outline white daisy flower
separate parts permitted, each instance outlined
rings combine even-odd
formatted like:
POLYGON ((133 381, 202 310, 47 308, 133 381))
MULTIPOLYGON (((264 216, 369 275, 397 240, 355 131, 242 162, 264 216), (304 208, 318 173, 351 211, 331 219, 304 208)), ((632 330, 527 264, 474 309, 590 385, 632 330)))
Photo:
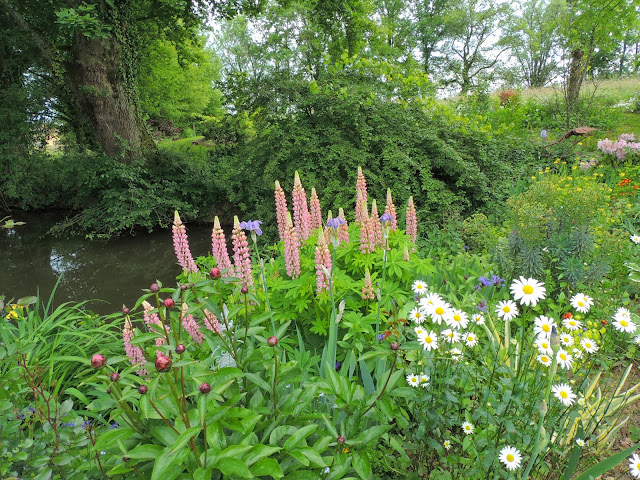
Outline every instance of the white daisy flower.
POLYGON ((445 440, 443 443, 444 448, 447 450, 449 450, 451 448, 451 444, 450 440, 445 440))
POLYGON ((453 343, 457 342, 460 338, 460 333, 454 330, 450 329, 446 329, 441 332, 442 337, 449 343, 453 343))
POLYGON ((444 301, 439 301, 438 303, 434 303, 427 311, 433 321, 439 325, 445 320, 446 316, 451 308, 450 304, 444 301))
POLYGON ((548 339, 549 338, 555 325, 555 319, 542 315, 534 318, 534 334, 538 335, 538 337, 545 335, 548 339))
POLYGON ((416 333, 417 337, 418 338, 419 338, 426 334, 427 332, 425 328, 421 326, 418 326, 414 328, 414 332, 416 333))
POLYGON ((462 423, 462 427, 463 431, 466 435, 472 434, 474 430, 474 425, 471 423, 466 421, 462 423))
POLYGON ((638 478, 640 478, 640 455, 636 454, 635 454, 628 460, 630 460, 629 465, 630 473, 633 477, 638 478))
POLYGON ((425 388, 429 386, 429 376, 425 375, 426 374, 421 374, 419 379, 420 385, 421 387, 425 388))
POLYGON ((426 319, 427 315, 423 308, 419 307, 416 307, 410 311, 409 316, 409 320, 413 321, 419 325, 423 323, 426 319))
POLYGON ((548 355, 543 353, 543 354, 538 355, 537 360, 542 364, 547 367, 551 366, 552 362, 552 358, 548 355))
POLYGON ((485 323, 485 319, 483 315, 480 313, 476 313, 471 316, 472 323, 473 322, 478 325, 482 325, 485 323))
POLYGON ((467 327, 468 323, 468 315, 461 310, 457 309, 450 309, 445 316, 444 320, 447 324, 453 328, 459 329, 463 329, 467 327))
POLYGON ((557 355, 556 360, 557 362, 562 368, 569 369, 572 367, 573 361, 573 356, 571 355, 566 351, 562 349, 559 349, 557 355))
POLYGON ((577 320, 573 317, 568 317, 564 319, 562 323, 564 327, 571 331, 575 331, 580 329, 582 326, 582 322, 581 322, 577 320))
POLYGON ((468 332, 464 334, 463 338, 467 347, 474 347, 478 342, 478 338, 474 333, 468 332))
POLYGON ((433 331, 428 332, 430 333, 426 333, 422 336, 418 338, 419 343, 422 345, 424 349, 430 351, 438 348, 438 341, 437 334, 433 331))
POLYGON ((580 438, 576 438, 576 444, 581 447, 584 447, 586 443, 584 440, 580 438))
POLYGON ((579 293, 570 298, 570 303, 574 309, 581 313, 587 313, 593 304, 593 299, 590 297, 582 293, 579 293))
POLYGON ((534 306, 541 300, 545 298, 546 290, 543 283, 531 278, 527 278, 520 276, 519 280, 513 280, 510 290, 515 300, 519 300, 521 304, 534 306))
POLYGON ((597 352, 599 348, 598 344, 593 340, 586 337, 582 339, 580 343, 582 347, 586 352, 591 354, 597 352))
POLYGON ((457 362, 458 361, 462 358, 463 354, 461 350, 457 348, 452 348, 450 351, 450 353, 452 357, 453 360, 457 362))
POLYGON ((541 354, 552 355, 553 352, 550 341, 548 338, 544 337, 539 337, 536 341, 536 347, 541 354))
POLYGON ((563 333, 559 335, 560 344, 567 347, 573 345, 574 341, 574 337, 567 333, 563 333))
POLYGON ((575 359, 582 359, 583 355, 583 351, 577 348, 575 348, 572 350, 572 354, 575 359))
POLYGON ((417 280, 413 283, 412 288, 413 292, 419 295, 423 295, 427 293, 428 287, 427 283, 424 283, 426 282, 419 280, 417 280))
POLYGON ((616 329, 617 330, 626 333, 634 333, 636 329, 636 324, 630 321, 623 318, 614 321, 613 324, 616 329))
POLYGON ((428 292, 424 297, 420 298, 419 302, 420 306, 424 308, 429 314, 429 308, 438 303, 444 302, 438 293, 432 292, 428 292))
POLYGON ((419 376, 412 373, 410 373, 406 376, 406 380, 409 385, 413 387, 417 387, 419 385, 420 381, 420 380, 419 376))
POLYGON ((506 321, 512 320, 518 316, 519 312, 516 304, 511 300, 505 300, 498 303, 496 307, 495 311, 499 317, 506 321))
POLYGON ((638 244, 640 243, 640 236, 638 235, 632 235, 631 234, 630 239, 633 243, 638 244))
POLYGON ((556 398, 562 402, 566 406, 571 406, 574 402, 578 395, 574 394, 571 388, 568 384, 559 384, 552 387, 552 391, 556 398))
POLYGON ((499 460, 504 464, 507 469, 511 471, 519 468, 521 463, 522 457, 518 449, 510 446, 506 446, 501 449, 499 456, 499 460))
POLYGON ((631 321, 631 311, 624 307, 619 307, 613 317, 614 320, 623 319, 631 321))

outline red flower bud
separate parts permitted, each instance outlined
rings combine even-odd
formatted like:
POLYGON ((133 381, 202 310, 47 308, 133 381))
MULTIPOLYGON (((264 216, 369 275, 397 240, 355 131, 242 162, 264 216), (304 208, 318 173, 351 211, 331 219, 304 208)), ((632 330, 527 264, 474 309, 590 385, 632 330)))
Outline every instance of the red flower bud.
POLYGON ((396 342, 392 342, 390 345, 391 350, 393 351, 397 351, 399 348, 399 344, 396 342))
POLYGON ((106 360, 104 356, 100 354, 95 354, 91 359, 91 366, 96 369, 103 367, 106 364, 106 360))
POLYGON ((138 388, 138 393, 141 394, 146 394, 148 391, 148 387, 145 385, 140 385, 138 388))
POLYGON ((183 344, 180 344, 176 346, 175 351, 177 354, 181 354, 184 353, 186 348, 185 347, 183 344))
POLYGON ((164 300, 164 306, 167 308, 171 308, 175 306, 175 302, 172 298, 168 298, 164 300))
POLYGON ((344 436, 343 437, 342 435, 337 437, 337 443, 340 444, 345 444, 346 440, 344 436))
POLYGON ((167 356, 163 354, 160 354, 156 359, 155 366, 158 372, 167 372, 171 369, 172 363, 172 359, 167 356))
POLYGON ((157 283, 153 283, 150 287, 150 291, 154 293, 157 293, 160 289, 159 285, 157 283))
POLYGON ((110 376, 110 380, 113 382, 117 382, 118 381, 120 377, 118 372, 113 372, 110 376))
POLYGON ((123 307, 122 312, 124 315, 128 315, 130 311, 129 308, 125 307, 123 307))
POLYGON ((246 295, 248 292, 249 291, 247 286, 243 286, 241 289, 241 294, 246 295))
POLYGON ((181 290, 183 291, 187 290, 188 286, 185 284, 181 284, 180 287, 181 290))
POLYGON ((274 347, 278 342, 278 341, 277 337, 273 336, 272 336, 267 339, 267 344, 272 347, 274 347))
POLYGON ((210 273, 210 277, 215 280, 219 279, 221 276, 221 271, 217 268, 215 267, 211 269, 210 273))
POLYGON ((200 386, 200 392, 203 394, 207 394, 210 392, 211 388, 209 384, 207 383, 202 383, 200 386))

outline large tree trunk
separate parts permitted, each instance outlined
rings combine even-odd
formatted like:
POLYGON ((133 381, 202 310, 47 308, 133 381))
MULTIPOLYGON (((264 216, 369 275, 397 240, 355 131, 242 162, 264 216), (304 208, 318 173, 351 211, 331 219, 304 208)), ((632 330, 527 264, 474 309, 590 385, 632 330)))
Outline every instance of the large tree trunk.
POLYGON ((575 104, 578 98, 583 78, 583 62, 584 54, 583 50, 578 48, 572 51, 571 56, 571 61, 569 69, 569 75, 566 88, 566 106, 567 112, 566 125, 568 129, 570 126, 570 118, 575 104))
POLYGON ((77 32, 74 38, 72 49, 72 62, 68 67, 66 83, 75 99, 76 107, 95 136, 95 140, 108 156, 122 155, 125 160, 156 148, 154 143, 139 115, 135 92, 133 65, 132 55, 128 54, 127 46, 123 45, 113 36, 106 38, 89 38, 77 32))

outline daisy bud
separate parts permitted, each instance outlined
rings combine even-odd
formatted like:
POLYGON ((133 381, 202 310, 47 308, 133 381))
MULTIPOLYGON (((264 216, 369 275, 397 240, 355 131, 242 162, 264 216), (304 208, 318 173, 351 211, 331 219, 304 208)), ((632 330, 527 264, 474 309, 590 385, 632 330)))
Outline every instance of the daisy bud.
POLYGON ((181 354, 185 352, 186 347, 182 344, 180 344, 176 346, 175 351, 177 354, 181 354))
POLYGON ((113 372, 110 376, 110 380, 113 382, 117 382, 118 381, 120 377, 118 372, 113 372))
POLYGON ((272 336, 267 339, 267 344, 272 347, 274 347, 278 342, 278 341, 277 337, 273 336, 272 336))
POLYGON ((207 383, 202 383, 200 386, 200 391, 202 394, 206 394, 210 392, 211 388, 209 384, 207 383))
POLYGON ((106 363, 106 360, 104 356, 100 354, 95 354, 91 359, 91 366, 96 369, 103 367, 106 363))
POLYGON ((167 356, 163 354, 160 354, 156 359, 155 366, 158 372, 168 372, 170 369, 172 364, 172 360, 167 356))
POLYGON ((148 387, 145 385, 140 385, 138 388, 138 393, 141 394, 146 394, 148 391, 148 387))

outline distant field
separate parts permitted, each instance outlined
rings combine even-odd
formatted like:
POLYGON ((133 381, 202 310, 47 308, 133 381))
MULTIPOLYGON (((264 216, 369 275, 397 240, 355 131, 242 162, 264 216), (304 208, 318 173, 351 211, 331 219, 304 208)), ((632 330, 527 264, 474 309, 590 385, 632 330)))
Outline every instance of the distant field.
MULTIPOLYGON (((622 99, 627 99, 640 94, 640 78, 636 77, 632 78, 612 79, 589 81, 585 82, 581 91, 581 95, 591 95, 595 89, 597 95, 618 96, 622 99)), ((522 98, 543 98, 551 96, 555 94, 562 94, 562 88, 558 83, 547 87, 523 90, 521 93, 522 98)))

